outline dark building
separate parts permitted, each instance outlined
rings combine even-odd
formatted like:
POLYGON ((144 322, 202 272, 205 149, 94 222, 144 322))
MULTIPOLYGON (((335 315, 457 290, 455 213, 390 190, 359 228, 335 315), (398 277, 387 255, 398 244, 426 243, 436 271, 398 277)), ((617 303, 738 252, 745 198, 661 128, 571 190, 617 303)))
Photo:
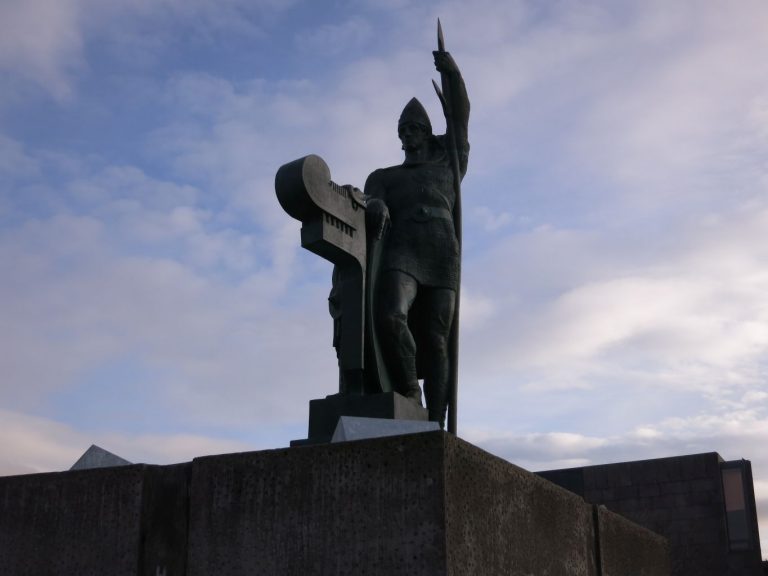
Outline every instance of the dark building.
POLYGON ((541 476, 583 497, 590 503, 604 505, 609 509, 667 538, 670 544, 673 576, 763 576, 763 572, 751 467, 747 460, 725 462, 716 452, 693 455, 539 472, 541 476))

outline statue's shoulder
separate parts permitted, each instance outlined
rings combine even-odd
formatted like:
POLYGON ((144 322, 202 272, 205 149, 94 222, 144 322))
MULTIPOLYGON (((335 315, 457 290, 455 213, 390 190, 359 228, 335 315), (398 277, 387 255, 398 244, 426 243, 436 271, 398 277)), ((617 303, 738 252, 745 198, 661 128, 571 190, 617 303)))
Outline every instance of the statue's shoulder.
POLYGON ((368 176, 367 183, 384 182, 391 178, 400 170, 403 170, 401 165, 392 166, 378 169, 375 170, 368 176))
POLYGON ((384 177, 392 174, 404 168, 401 164, 396 165, 378 169, 374 171, 371 175, 372 177, 375 173, 378 176, 384 177))

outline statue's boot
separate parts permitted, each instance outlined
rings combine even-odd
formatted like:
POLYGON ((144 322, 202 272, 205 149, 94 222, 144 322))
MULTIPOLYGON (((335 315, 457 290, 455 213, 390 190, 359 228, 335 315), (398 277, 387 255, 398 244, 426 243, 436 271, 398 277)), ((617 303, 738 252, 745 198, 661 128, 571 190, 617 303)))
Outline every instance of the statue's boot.
POLYGON ((422 392, 418 382, 416 364, 416 360, 414 356, 408 356, 399 358, 399 360, 390 372, 395 384, 396 391, 420 406, 422 406, 422 392))
POLYGON ((438 422, 441 429, 445 429, 445 422, 447 409, 449 398, 449 380, 448 375, 449 369, 446 361, 441 359, 433 363, 433 368, 429 378, 425 379, 424 392, 430 421, 438 422))
MULTIPOLYGON (((447 410, 447 404, 443 404, 442 406, 436 408, 428 409, 429 420, 433 421, 438 423, 441 430, 445 430, 445 422, 447 410)), ((429 400, 427 400, 427 404, 429 405, 429 400)))

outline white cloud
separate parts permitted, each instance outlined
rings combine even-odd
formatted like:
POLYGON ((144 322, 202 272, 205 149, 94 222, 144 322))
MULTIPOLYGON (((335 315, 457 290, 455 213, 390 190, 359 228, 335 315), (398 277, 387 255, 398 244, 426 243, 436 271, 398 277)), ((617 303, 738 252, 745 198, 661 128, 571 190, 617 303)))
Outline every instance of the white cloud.
MULTIPOLYGON (((51 393, 79 393, 84 381, 113 363, 129 356, 144 373, 133 377, 136 397, 153 390, 157 405, 168 407, 168 420, 243 427, 257 419, 265 424, 301 420, 307 398, 336 390, 335 363, 330 342, 331 323, 324 305, 330 281, 330 266, 317 261, 304 273, 297 262, 299 227, 283 212, 279 222, 270 222, 267 239, 256 225, 243 230, 229 226, 218 211, 199 208, 200 194, 194 187, 153 179, 132 166, 106 166, 91 173, 84 169, 61 181, 56 195, 58 204, 82 213, 29 218, 5 229, 0 236, 0 262, 14 273, 0 288, 2 315, 0 365, 5 376, 0 387, 0 401, 5 406, 36 410, 51 393), (327 381, 315 381, 319 365, 329 374, 327 381), (275 389, 275 382, 294 382, 293 387, 275 389), (317 285, 314 269, 328 273, 317 285), (226 394, 220 393, 221 382, 226 382, 226 394), (283 298, 296 302, 285 308, 283 298)), ((45 171, 48 162, 44 155, 30 157, 45 171)), ((278 205, 270 188, 268 200, 278 205)))
POLYGON ((70 100, 75 94, 77 75, 88 69, 88 44, 95 38, 107 39, 111 44, 119 46, 127 62, 156 58, 171 41, 171 36, 186 26, 190 36, 210 44, 215 37, 224 35, 257 36, 263 33, 261 19, 284 10, 295 2, 291 0, 150 0, 116 0, 109 2, 89 0, 7 0, 0 5, 0 67, 40 86, 60 102, 70 100), (154 28, 147 34, 147 26, 154 28))
POLYGON ((110 433, 86 433, 49 419, 0 410, 0 417, 3 423, 3 434, 0 443, 0 475, 22 474, 68 470, 93 443, 134 463, 165 464, 188 461, 202 455, 242 451, 250 448, 242 442, 207 437, 181 434, 128 436, 110 433))
POLYGON ((18 179, 34 176, 39 174, 39 163, 27 154, 22 144, 4 135, 0 134, 0 181, 7 185, 18 179))
MULTIPOLYGON (((768 465, 764 448, 768 443, 768 404, 762 396, 760 402, 752 402, 748 409, 702 414, 697 416, 673 418, 639 427, 616 436, 604 437, 559 432, 515 434, 480 428, 467 429, 462 432, 463 437, 485 449, 529 470, 538 471, 709 452, 717 452, 726 460, 748 459, 752 464, 758 518, 761 526, 768 522, 768 465)), ((763 534, 761 546, 764 552, 768 549, 768 538, 763 534)))
MULTIPOLYGON (((199 275, 181 263, 164 259, 126 256, 104 248, 103 227, 75 221, 38 224, 31 241, 44 246, 7 255, 3 260, 15 269, 14 281, 2 287, 3 327, 1 331, 4 405, 36 406, 42 396, 56 390, 77 390, 79 377, 126 354, 138 354, 148 368, 159 375, 135 381, 136 393, 157 387, 157 403, 169 405, 170 418, 246 424, 254 418, 264 421, 296 417, 302 410, 287 398, 312 391, 312 382, 318 366, 325 366, 329 374, 334 374, 331 349, 301 351, 302 363, 291 360, 305 345, 317 345, 331 329, 323 311, 324 294, 311 291, 312 301, 282 313, 276 304, 284 290, 284 278, 272 278, 269 269, 249 275, 245 281, 229 286, 199 275), (296 381, 296 388, 277 395, 270 387, 275 381, 296 381), (218 386, 226 381, 227 394, 222 395, 218 386), (240 408, 233 410, 232 401, 237 396, 240 408), (61 270, 62 261, 68 262, 66 271, 61 270), (50 241, 58 242, 56 249, 50 248, 50 241)), ((333 392, 333 376, 325 389, 333 392)))
POLYGON ((595 239, 594 232, 540 230, 503 242, 485 258, 471 264, 464 277, 474 297, 487 300, 494 309, 494 323, 476 335, 469 344, 473 371, 514 380, 533 369, 537 386, 546 385, 547 379, 565 377, 570 384, 625 380, 630 369, 648 383, 684 389, 715 390, 720 388, 753 386, 763 381, 768 343, 768 319, 764 296, 768 288, 768 260, 763 241, 766 213, 765 203, 751 203, 720 214, 716 220, 696 218, 680 225, 666 237, 654 237, 648 246, 642 237, 621 239, 618 244, 608 230, 595 239), (494 282, 481 280, 493 270, 494 282))
POLYGON ((297 45, 302 50, 309 52, 331 55, 358 50, 360 46, 370 39, 374 32, 372 24, 359 16, 353 16, 339 23, 321 25, 308 33, 304 31, 296 38, 297 45))
POLYGON ((471 216, 480 223, 481 227, 488 232, 495 232, 507 226, 512 220, 512 216, 507 212, 494 213, 488 206, 477 206, 473 208, 471 216))
POLYGON ((62 100, 71 97, 70 75, 85 64, 83 57, 83 39, 80 32, 80 2, 76 0, 10 0, 0 5, 0 67, 42 84, 56 98, 62 100))
POLYGON ((469 335, 476 333, 482 329, 483 325, 492 320, 495 313, 494 304, 489 298, 477 297, 469 291, 465 289, 461 293, 461 333, 469 335))
POLYGON ((648 218, 666 218, 672 226, 675 219, 701 208, 719 208, 748 197, 765 172, 763 155, 765 127, 763 116, 768 74, 764 62, 753 55, 766 52, 766 36, 757 30, 765 19, 765 3, 747 1, 742 10, 725 13, 711 3, 623 3, 583 2, 539 6, 531 3, 504 3, 511 8, 502 11, 490 1, 486 9, 448 2, 443 22, 460 22, 454 50, 465 72, 473 104, 471 180, 489 187, 482 201, 494 212, 528 216, 535 210, 534 226, 540 218, 590 218, 590 224, 616 220, 642 226, 648 218), (569 212, 557 215, 558 205, 569 212), (465 36, 464 30, 483 31, 465 36), (497 177, 486 182, 489 172, 497 177))

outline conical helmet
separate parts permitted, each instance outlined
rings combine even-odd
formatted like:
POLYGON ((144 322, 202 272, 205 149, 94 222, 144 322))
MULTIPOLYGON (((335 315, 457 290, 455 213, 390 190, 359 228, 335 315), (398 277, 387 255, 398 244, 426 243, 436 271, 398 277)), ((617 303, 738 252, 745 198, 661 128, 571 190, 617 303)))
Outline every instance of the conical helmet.
POLYGON ((402 112, 398 123, 398 127, 408 122, 413 122, 421 125, 427 128, 428 133, 432 134, 432 127, 427 112, 419 100, 414 97, 407 103, 402 112))

